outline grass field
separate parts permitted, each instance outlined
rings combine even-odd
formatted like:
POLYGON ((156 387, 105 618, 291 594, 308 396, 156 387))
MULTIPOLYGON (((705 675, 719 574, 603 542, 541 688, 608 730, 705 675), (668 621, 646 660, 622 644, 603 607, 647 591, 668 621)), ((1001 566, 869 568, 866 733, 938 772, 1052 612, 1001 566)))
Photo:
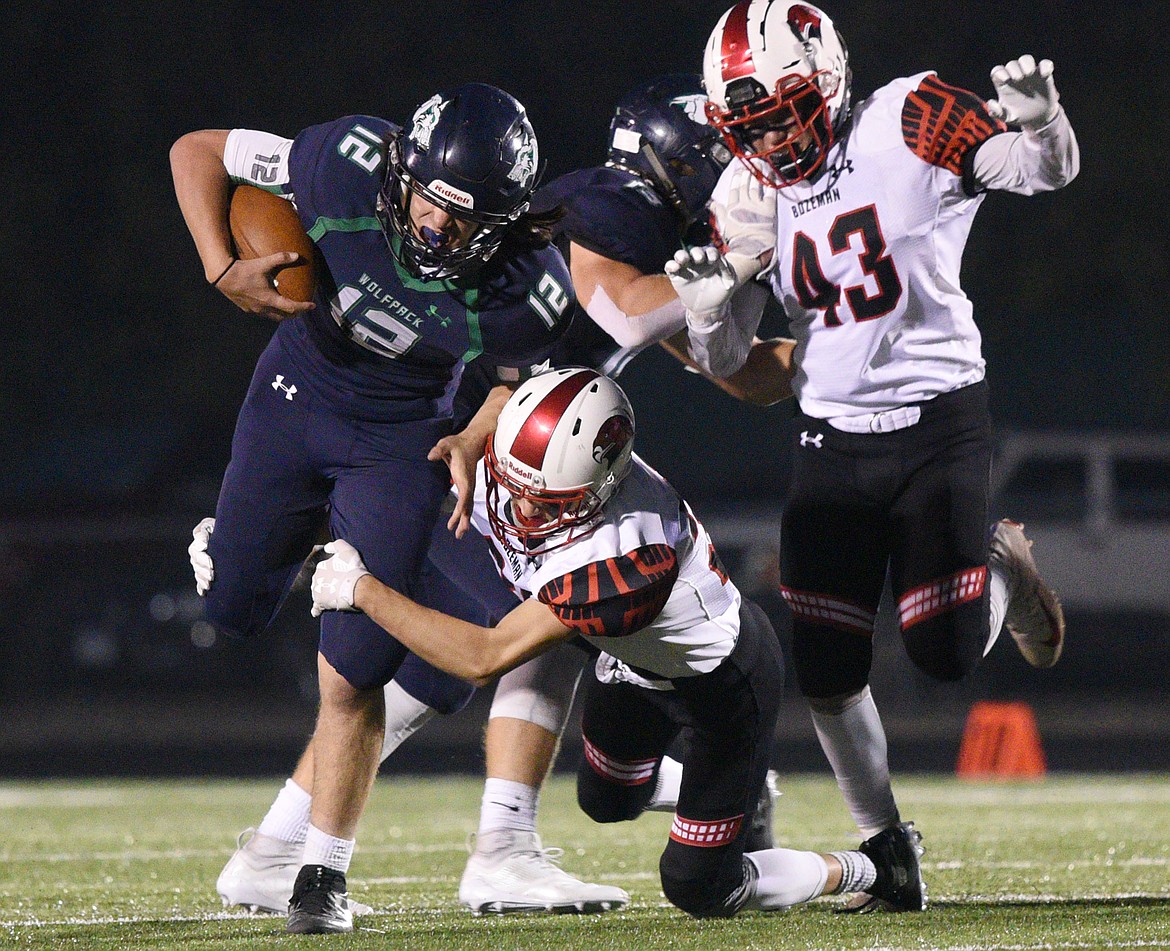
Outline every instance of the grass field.
MULTIPOLYGON (((629 910, 604 916, 519 916, 475 918, 456 904, 457 887, 478 808, 479 779, 380 779, 366 815, 350 877, 351 893, 382 912, 360 920, 352 936, 285 937, 282 917, 251 917, 221 908, 213 884, 239 830, 259 819, 279 784, 275 781, 91 782, 0 783, 0 947, 205 949, 282 946, 417 949, 748 949, 1054 949, 1170 947, 1170 777, 1061 776, 1030 784, 970 784, 947 778, 903 777, 897 784, 904 813, 924 830, 931 907, 926 914, 858 917, 833 914, 839 899, 826 899, 780 915, 746 914, 729 921, 693 921, 664 902, 657 879, 657 860, 670 823, 662 813, 614 826, 596 826, 577 811, 570 779, 554 777, 542 801, 541 831, 546 843, 565 848, 564 866, 576 874, 624 886, 633 896, 629 910)), ((822 777, 784 776, 775 825, 780 844, 825 850, 856 841, 834 785, 822 777)))

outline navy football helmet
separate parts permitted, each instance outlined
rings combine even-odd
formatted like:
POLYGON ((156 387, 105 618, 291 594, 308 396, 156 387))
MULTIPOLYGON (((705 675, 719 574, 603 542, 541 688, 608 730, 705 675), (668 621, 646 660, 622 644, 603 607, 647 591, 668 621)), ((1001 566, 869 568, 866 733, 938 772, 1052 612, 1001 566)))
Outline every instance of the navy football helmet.
POLYGON ((490 85, 472 82, 433 96, 417 108, 410 123, 389 145, 389 162, 379 201, 379 218, 393 254, 412 274, 430 279, 445 279, 469 272, 491 257, 502 242, 506 229, 526 211, 538 177, 538 145, 523 106, 506 92, 490 85), (414 232, 409 214, 410 199, 415 192, 453 216, 478 225, 466 244, 450 248, 440 234, 414 232))
POLYGON ((708 201, 722 171, 733 157, 715 129, 707 123, 705 111, 706 97, 698 75, 673 74, 656 79, 630 93, 619 102, 611 123, 607 166, 625 169, 645 179, 662 198, 672 205, 688 224, 703 216, 708 201))

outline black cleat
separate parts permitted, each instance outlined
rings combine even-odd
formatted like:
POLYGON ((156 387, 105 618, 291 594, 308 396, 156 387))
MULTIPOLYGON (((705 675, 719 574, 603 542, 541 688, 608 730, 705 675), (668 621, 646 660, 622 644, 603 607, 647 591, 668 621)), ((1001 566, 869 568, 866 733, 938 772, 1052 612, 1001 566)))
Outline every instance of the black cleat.
POLYGON ((346 877, 344 873, 319 865, 304 865, 298 874, 289 903, 286 933, 297 934, 318 934, 351 932, 353 928, 352 912, 346 891, 346 877))
POLYGON ((848 901, 834 910, 838 913, 845 914, 867 914, 895 912, 899 910, 888 902, 865 892, 860 892, 854 894, 848 901))
POLYGON ((887 903, 892 911, 923 911, 927 904, 926 886, 922 878, 919 856, 925 852, 921 844, 922 835, 914 827, 913 822, 902 822, 873 836, 860 845, 860 851, 870 858, 877 870, 877 879, 868 892, 873 898, 887 903))
POLYGON ((778 773, 770 769, 760 790, 756 807, 745 838, 744 853, 768 850, 774 848, 773 825, 775 799, 780 795, 777 786, 778 773))

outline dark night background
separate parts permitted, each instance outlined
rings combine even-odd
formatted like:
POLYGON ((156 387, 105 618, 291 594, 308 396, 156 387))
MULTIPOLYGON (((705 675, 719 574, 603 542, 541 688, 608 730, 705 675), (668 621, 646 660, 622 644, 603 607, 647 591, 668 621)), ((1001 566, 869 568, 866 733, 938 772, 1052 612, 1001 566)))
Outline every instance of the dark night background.
MULTIPOLYGON (((500 84, 527 104, 550 177, 604 160, 609 114, 623 92, 662 72, 700 70, 702 45, 727 3, 508 2, 191 4, 173 2, 87 6, 48 0, 9 9, 0 30, 6 72, 0 94, 3 135, 0 253, 8 326, 0 352, 0 431, 6 459, 0 475, 0 703, 27 709, 21 698, 56 694, 99 717, 100 702, 131 702, 137 718, 159 698, 229 692, 298 697, 298 729, 312 705, 302 666, 312 640, 275 636, 261 646, 192 644, 186 553, 190 525, 212 510, 237 408, 273 325, 236 310, 207 284, 174 199, 166 153, 177 136, 194 129, 249 127, 291 136, 306 125, 360 111, 402 121, 432 92, 470 79, 500 84)), ((935 68, 943 79, 991 98, 990 67, 1026 52, 1055 60, 1057 85, 1082 147, 1082 174, 1066 191, 1029 199, 995 193, 983 204, 968 245, 962 277, 983 331, 996 420, 1001 428, 1140 432, 1165 437, 1170 427, 1170 325, 1163 296, 1170 285, 1168 154, 1170 150, 1170 5, 1162 3, 841 2, 828 9, 849 42, 856 101, 895 77, 935 68)), ((759 410, 736 404, 656 351, 641 357, 623 378, 639 416, 639 450, 704 511, 778 510, 787 469, 781 432, 790 408, 759 410)), ((0 749, 0 766, 35 771, 36 750, 55 743, 49 715, 24 753, 0 749)), ((59 713, 66 733, 78 706, 59 713)))

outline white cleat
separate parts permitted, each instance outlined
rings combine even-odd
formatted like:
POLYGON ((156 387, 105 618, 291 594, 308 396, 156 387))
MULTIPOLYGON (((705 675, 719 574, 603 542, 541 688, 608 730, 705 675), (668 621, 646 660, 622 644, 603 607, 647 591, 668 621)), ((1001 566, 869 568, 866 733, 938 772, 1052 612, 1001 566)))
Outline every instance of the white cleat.
POLYGON ((477 915, 527 912, 564 913, 597 913, 620 909, 629 903, 629 895, 620 888, 583 882, 566 873, 556 863, 562 853, 560 849, 544 849, 537 833, 500 830, 480 837, 467 863, 459 888, 459 900, 477 915))
POLYGON ((1025 537, 1022 524, 1003 518, 995 526, 990 545, 990 559, 1004 567, 1010 579, 1009 598, 1004 621, 1023 657, 1032 667, 1049 668, 1057 662, 1062 652, 1065 630, 1063 610, 1056 595, 1041 578, 1031 552, 1032 542, 1025 537))
MULTIPOLYGON (((293 843, 259 833, 253 828, 248 828, 241 833, 237 841, 238 848, 221 872, 217 880, 216 887, 225 907, 241 906, 253 914, 270 914, 287 915, 294 884, 302 863, 303 843, 293 843)), ((370 914, 374 911, 371 907, 351 899, 348 904, 354 915, 370 914)))

